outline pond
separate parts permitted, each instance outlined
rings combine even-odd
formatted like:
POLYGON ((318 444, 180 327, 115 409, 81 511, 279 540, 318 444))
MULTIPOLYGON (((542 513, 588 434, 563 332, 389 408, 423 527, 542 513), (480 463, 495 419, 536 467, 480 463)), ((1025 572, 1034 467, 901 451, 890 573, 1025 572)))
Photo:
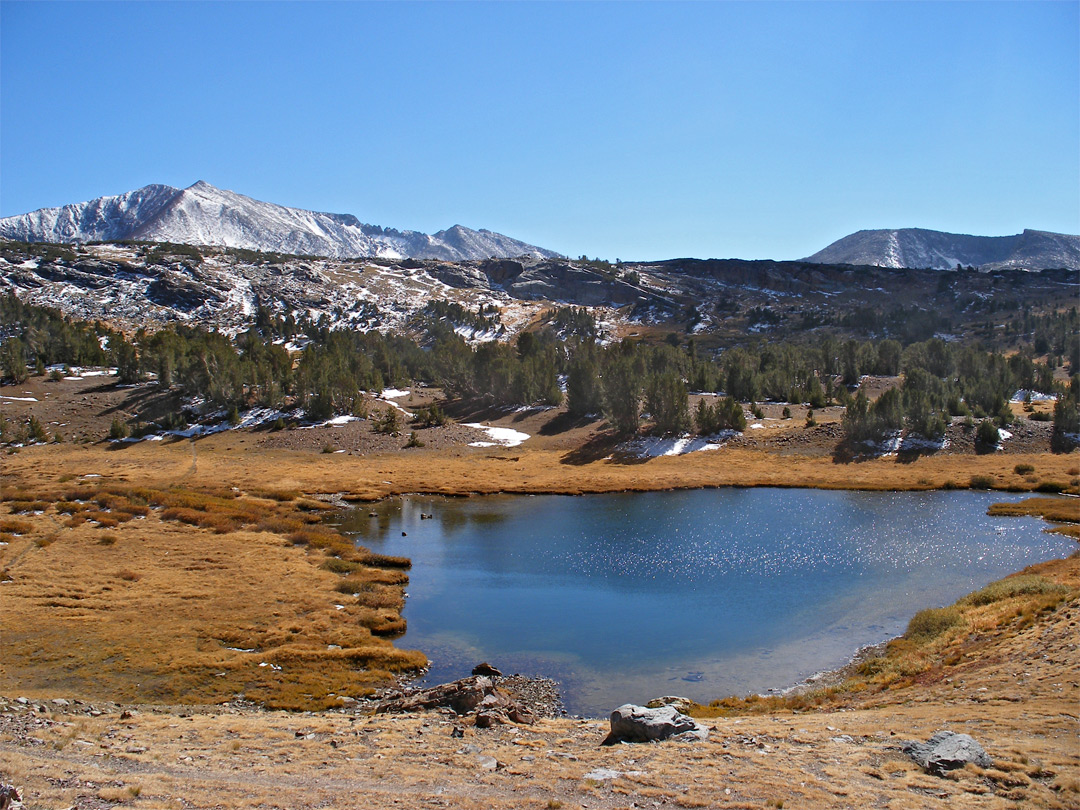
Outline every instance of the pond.
POLYGON ((413 562, 405 611, 409 631, 397 644, 422 650, 430 659, 429 684, 464 677, 481 660, 508 672, 556 678, 570 713, 601 717, 619 704, 673 694, 700 700, 785 688, 817 672, 843 665, 859 647, 901 634, 911 616, 921 608, 945 605, 1003 575, 1075 550, 1075 540, 1041 531, 1047 524, 1032 518, 988 518, 988 504, 1011 498, 1000 493, 946 492, 885 493, 761 488, 571 496, 405 497, 347 511, 338 526, 376 552, 410 557, 413 562))

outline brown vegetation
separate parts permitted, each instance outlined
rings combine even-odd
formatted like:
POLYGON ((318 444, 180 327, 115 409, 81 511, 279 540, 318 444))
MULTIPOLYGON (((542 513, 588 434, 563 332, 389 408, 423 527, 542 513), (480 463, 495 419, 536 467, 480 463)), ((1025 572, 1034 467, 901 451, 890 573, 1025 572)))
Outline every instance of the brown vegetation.
POLYGON ((427 662, 422 653, 398 650, 380 636, 399 636, 405 629, 400 614, 407 561, 371 554, 329 528, 309 524, 326 505, 308 500, 297 507, 282 499, 252 498, 230 489, 159 488, 114 484, 45 488, 38 513, 16 519, 20 534, 0 550, 0 560, 8 577, 2 626, 5 653, 0 664, 0 690, 156 702, 219 702, 240 695, 269 706, 305 710, 341 704, 341 697, 365 695, 403 671, 414 670, 427 662), (351 582, 348 599, 339 587, 346 572, 351 582), (65 531, 58 535, 54 528, 67 515, 65 531))

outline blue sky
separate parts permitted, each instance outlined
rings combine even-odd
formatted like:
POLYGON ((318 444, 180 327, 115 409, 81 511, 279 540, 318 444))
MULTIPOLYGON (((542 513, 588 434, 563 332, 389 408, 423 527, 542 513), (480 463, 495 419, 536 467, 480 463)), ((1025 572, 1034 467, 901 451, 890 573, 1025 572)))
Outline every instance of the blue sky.
POLYGON ((679 257, 799 258, 862 228, 915 227, 988 235, 1014 234, 1025 228, 1080 233, 1080 18, 1078 2, 773 3, 48 3, 3 1, 0 11, 0 216, 75 202, 155 183, 186 186, 200 179, 273 203, 356 215, 368 223, 433 232, 457 223, 502 232, 564 253, 625 260, 679 257))

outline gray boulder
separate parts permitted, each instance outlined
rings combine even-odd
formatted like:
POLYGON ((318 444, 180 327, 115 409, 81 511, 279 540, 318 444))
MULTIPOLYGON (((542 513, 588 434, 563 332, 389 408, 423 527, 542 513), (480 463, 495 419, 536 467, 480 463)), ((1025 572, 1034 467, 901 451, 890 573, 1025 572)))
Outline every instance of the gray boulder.
POLYGON ((945 771, 961 768, 969 762, 984 768, 992 767, 992 761, 980 744, 967 734, 960 734, 944 730, 936 733, 925 743, 910 740, 903 745, 903 751, 928 772, 937 775, 942 775, 945 771))
POLYGON ((626 704, 613 711, 610 717, 610 732, 602 744, 610 745, 622 742, 649 742, 675 738, 686 740, 702 740, 707 738, 709 730, 671 706, 651 708, 630 704, 626 704))

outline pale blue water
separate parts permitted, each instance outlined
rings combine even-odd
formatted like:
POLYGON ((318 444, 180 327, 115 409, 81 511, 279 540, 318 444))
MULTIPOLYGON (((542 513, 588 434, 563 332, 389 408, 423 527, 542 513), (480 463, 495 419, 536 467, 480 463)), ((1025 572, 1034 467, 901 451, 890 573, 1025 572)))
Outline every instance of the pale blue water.
POLYGON ((816 672, 844 664, 858 648, 902 633, 910 617, 921 608, 941 605, 1030 564, 1073 552, 1076 541, 1043 532, 1045 522, 1029 518, 992 518, 985 515, 989 503, 1020 497, 970 492, 884 493, 781 489, 726 489, 586 496, 499 496, 459 499, 411 496, 348 512, 341 526, 372 550, 413 559, 405 611, 409 631, 398 645, 423 650, 432 661, 428 683, 466 676, 475 664, 486 660, 504 671, 557 678, 570 712, 601 716, 620 704, 674 693, 703 701, 727 695, 784 688, 816 672))

